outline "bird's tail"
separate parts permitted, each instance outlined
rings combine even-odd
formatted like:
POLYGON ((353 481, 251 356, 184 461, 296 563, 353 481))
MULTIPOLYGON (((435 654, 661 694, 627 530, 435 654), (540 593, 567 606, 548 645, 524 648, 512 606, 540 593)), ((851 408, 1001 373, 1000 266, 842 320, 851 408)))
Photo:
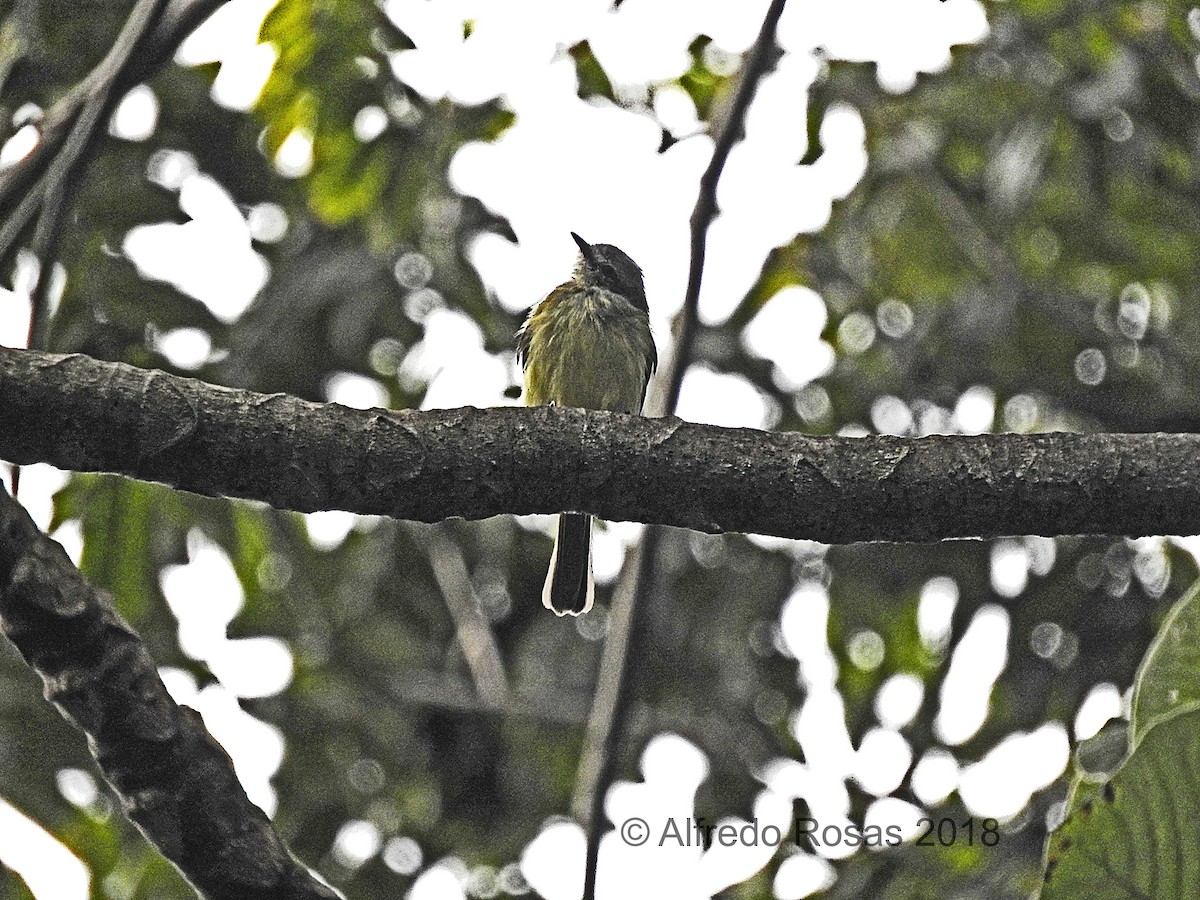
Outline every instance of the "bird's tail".
POLYGON ((591 545, 591 515, 578 513, 563 513, 560 517, 557 536, 542 596, 543 604, 558 615, 579 615, 588 611, 593 604, 594 590, 590 553, 591 545))

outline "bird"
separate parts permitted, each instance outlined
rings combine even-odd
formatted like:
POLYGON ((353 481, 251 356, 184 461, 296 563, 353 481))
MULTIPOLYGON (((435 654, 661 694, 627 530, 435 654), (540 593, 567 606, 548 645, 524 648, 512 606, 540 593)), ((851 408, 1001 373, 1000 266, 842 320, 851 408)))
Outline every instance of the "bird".
MULTIPOLYGON (((642 270, 627 254, 612 244, 589 244, 573 231, 569 234, 580 250, 571 278, 558 286, 531 310, 516 335, 516 348, 524 379, 524 401, 527 406, 550 405, 641 414, 649 383, 657 367, 657 351, 651 330, 642 270)), ((543 604, 559 616, 585 614, 593 605, 594 589, 591 561, 591 515, 568 511, 562 513, 542 595, 543 604)))

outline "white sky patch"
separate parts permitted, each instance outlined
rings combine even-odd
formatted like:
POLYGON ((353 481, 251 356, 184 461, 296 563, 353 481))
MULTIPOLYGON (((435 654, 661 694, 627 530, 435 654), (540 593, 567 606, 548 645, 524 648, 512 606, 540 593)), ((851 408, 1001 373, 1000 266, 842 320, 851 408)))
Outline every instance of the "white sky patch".
POLYGON ((1063 773, 1070 759, 1070 743, 1064 726, 1058 722, 1048 722, 1032 732, 1011 734, 994 747, 980 762, 966 767, 962 773, 959 789, 960 795, 968 810, 974 815, 1004 818, 1016 815, 1029 801, 1033 793, 1049 785, 1063 773))
POLYGON ((918 834, 924 829, 918 822, 919 818, 925 815, 925 811, 914 805, 898 798, 884 797, 873 802, 868 809, 864 819, 864 828, 878 827, 883 834, 885 841, 891 841, 896 832, 888 829, 898 829, 901 840, 905 840, 918 834))
POLYGON ((656 89, 653 100, 653 107, 655 115, 661 124, 677 139, 693 135, 701 126, 695 104, 687 91, 675 85, 665 85, 656 89))
MULTIPOLYGON (((38 529, 46 532, 51 521, 53 510, 53 495, 66 484, 69 474, 50 465, 39 463, 22 467, 20 489, 20 501, 30 515, 38 529)), ((11 490, 11 479, 5 478, 5 483, 11 490)))
POLYGON ((188 656, 205 662, 227 691, 238 697, 270 696, 282 690, 290 683, 293 667, 292 656, 286 644, 276 638, 264 637, 229 640, 226 635, 228 625, 244 604, 244 594, 230 560, 223 550, 199 530, 195 529, 188 534, 189 563, 164 567, 160 575, 161 587, 168 604, 179 623, 179 645, 188 656))
POLYGON ((5 837, 0 843, 0 861, 20 875, 34 896, 40 900, 51 898, 55 900, 85 900, 89 895, 90 873, 85 864, 55 838, 34 821, 0 798, 0 833, 5 837))
MULTIPOLYGON (((845 723, 844 699, 835 689, 811 690, 794 722, 793 733, 803 749, 810 770, 818 775, 839 781, 851 775, 855 761, 855 753, 845 723)), ((829 800, 829 795, 822 793, 821 797, 829 800)), ((849 810, 840 810, 843 815, 849 810)))
POLYGON ((892 395, 881 395, 872 401, 870 413, 872 426, 876 432, 882 435, 904 435, 911 434, 915 425, 913 414, 908 404, 899 398, 892 395))
POLYGON ((911 763, 912 751, 907 741, 896 731, 885 728, 872 728, 865 734, 855 755, 854 768, 854 777, 866 792, 879 796, 887 795, 899 787, 911 763))
POLYGON ((358 522, 360 517, 353 513, 339 510, 324 510, 302 514, 310 540, 318 550, 331 550, 341 545, 358 522))
POLYGON ((264 259, 252 249, 246 222, 223 187, 206 174, 184 177, 180 192, 180 206, 193 220, 184 224, 166 223, 134 227, 126 236, 123 248, 143 276, 169 282, 204 303, 215 316, 224 322, 232 322, 242 314, 268 279, 268 267, 264 259))
POLYGON ((219 61, 223 62, 258 44, 258 33, 268 12, 277 4, 279 0, 239 0, 239 2, 222 5, 180 45, 174 60, 182 65, 192 66, 219 61))
POLYGON ((270 202, 262 202, 251 208, 247 217, 247 225, 253 240, 268 243, 275 243, 282 239, 286 233, 289 223, 286 211, 280 205, 270 202))
POLYGON ((833 349, 821 340, 820 335, 827 319, 825 306, 819 295, 809 289, 797 286, 783 289, 773 296, 756 315, 742 333, 742 341, 750 351, 761 358, 770 360, 775 367, 775 383, 783 390, 796 390, 829 371, 834 361, 833 349))
POLYGON ((416 881, 406 896, 406 900, 466 900, 466 895, 461 880, 450 867, 443 865, 435 865, 422 874, 416 881))
POLYGON ((314 162, 313 135, 307 128, 295 128, 280 144, 273 161, 276 171, 285 178, 299 178, 309 173, 314 162))
POLYGON ((981 434, 991 431, 995 415, 995 405, 996 401, 994 392, 988 387, 976 385, 969 388, 958 398, 953 415, 953 420, 958 430, 964 434, 981 434))
POLYGON ((385 110, 379 106, 369 105, 359 110, 354 119, 353 126, 354 134, 360 142, 367 143, 375 139, 384 131, 388 124, 388 116, 385 110))
POLYGON ((33 124, 25 124, 5 142, 0 150, 0 170, 6 169, 27 156, 37 145, 39 141, 39 132, 33 124))
POLYGON ((799 900, 832 886, 836 880, 836 870, 826 859, 803 852, 797 852, 784 859, 777 871, 773 886, 776 896, 782 900, 799 900))
POLYGON ((410 875, 419 870, 423 860, 423 854, 419 845, 416 841, 411 838, 402 836, 389 839, 383 848, 381 857, 385 865, 391 870, 403 875, 410 875))
POLYGON ((788 650, 798 661, 800 676, 805 684, 811 686, 831 687, 837 678, 837 663, 827 641, 829 598, 826 589, 818 582, 806 582, 799 585, 783 606, 780 621, 781 631, 788 650))
POLYGON ((477 323, 466 314, 453 309, 435 308, 425 320, 424 338, 412 348, 401 363, 399 376, 411 384, 429 383, 421 409, 442 409, 466 406, 486 407, 511 404, 502 395, 510 380, 506 356, 502 358, 484 351, 483 333, 477 323))
MULTIPOLYGON (((586 838, 581 828, 575 823, 558 821, 544 828, 524 850, 520 863, 522 873, 526 880, 541 896, 551 900, 576 898, 582 895, 583 881, 583 867, 586 851, 586 838)), ((430 895, 430 900, 441 900, 440 896, 430 895)))
POLYGON ((124 140, 139 141, 147 139, 153 132, 157 124, 159 105, 158 98, 149 86, 142 84, 131 89, 120 102, 115 111, 109 125, 109 133, 124 140))
POLYGON ((766 399, 750 381, 737 374, 718 372, 704 365, 693 365, 688 368, 683 380, 676 414, 687 421, 730 427, 765 428, 768 424, 769 408, 766 399))
POLYGON ((753 807, 754 822, 736 818, 723 818, 716 823, 718 829, 728 825, 736 830, 737 838, 732 847, 723 843, 719 832, 700 860, 697 875, 698 886, 705 896, 712 896, 732 885, 740 883, 751 877, 765 866, 775 854, 778 846, 787 842, 793 833, 792 810, 792 799, 769 791, 759 793, 753 807))
POLYGON ((212 97, 220 105, 230 109, 243 111, 251 109, 259 98, 278 57, 278 50, 270 44, 260 44, 225 60, 212 86, 212 97))
POLYGON ((324 391, 327 401, 356 409, 386 408, 388 404, 388 394, 386 388, 375 379, 355 373, 339 372, 331 375, 325 380, 324 391))
POLYGON ((1031 574, 1041 577, 1047 575, 1052 569, 1056 560, 1057 544, 1054 538, 1042 536, 1031 535, 1024 538, 1029 561, 1029 567, 1031 574))
POLYGON ((967 740, 978 731, 986 719, 990 703, 990 695, 995 682, 1003 671, 1007 661, 1007 643, 1009 631, 1009 616, 1003 608, 990 604, 979 608, 953 654, 949 670, 941 691, 941 704, 935 724, 935 731, 947 745, 957 745, 967 740))
POLYGON ((265 636, 226 640, 207 662, 213 673, 230 692, 239 697, 267 697, 280 693, 290 684, 293 674, 293 658, 287 643, 274 637, 265 636))
POLYGON ((880 688, 875 699, 875 711, 880 723, 889 728, 899 729, 910 723, 915 717, 924 699, 924 684, 917 676, 907 673, 898 673, 888 678, 880 688))
MULTIPOLYGON (((593 574, 597 584, 608 584, 616 580, 629 547, 638 542, 645 527, 640 523, 606 523, 594 523, 592 554, 593 574)), ((551 523, 556 530, 557 524, 551 523)))
POLYGON ((334 857, 340 864, 349 868, 359 868, 378 853, 382 845, 382 835, 379 829, 374 823, 359 819, 344 823, 335 836, 332 850, 334 857))
POLYGON ((173 366, 185 370, 194 370, 200 368, 207 360, 212 349, 211 339, 205 330, 188 327, 175 329, 160 335, 151 336, 151 345, 166 358, 173 366))
POLYGON ((170 190, 178 191, 188 178, 198 173, 198 164, 194 156, 186 151, 167 149, 159 149, 152 154, 147 164, 147 178, 153 183, 170 190))
POLYGON ((188 536, 189 563, 164 567, 160 576, 162 590, 168 604, 179 623, 179 639, 181 650, 194 659, 205 660, 226 640, 225 629, 245 603, 242 589, 226 552, 197 529, 193 529, 188 536))
POLYGON ((836 11, 830 11, 820 4, 787 4, 779 26, 779 42, 791 51, 823 45, 833 57, 854 60, 879 60, 878 77, 885 87, 898 92, 912 86, 917 73, 941 71, 950 63, 949 45, 979 41, 987 34, 987 21, 982 7, 978 2, 930 3, 919 0, 847 0, 836 5, 836 11))
POLYGON ((958 763, 952 754, 943 748, 934 747, 926 752, 914 769, 911 782, 914 793, 921 802, 931 807, 940 804, 958 787, 960 774, 958 763))
POLYGON ((990 574, 992 586, 998 595, 1007 598, 1014 598, 1020 595, 1027 586, 1030 567, 1029 553, 1023 541, 1011 539, 997 540, 992 546, 990 557, 990 574))
POLYGON ((56 784, 61 795, 70 803, 78 808, 86 809, 96 802, 100 795, 96 780, 91 773, 84 770, 73 768, 63 768, 56 775, 56 784))
POLYGON ((953 613, 959 598, 957 583, 949 576, 936 576, 927 581, 921 591, 918 608, 918 630, 923 642, 928 649, 939 652, 945 648, 949 639, 953 613))
POLYGON ((180 64, 190 66, 219 61, 223 63, 212 88, 213 100, 228 108, 242 110, 249 109, 259 96, 277 56, 277 50, 272 46, 258 43, 258 36, 263 20, 279 0, 240 0, 220 6, 215 13, 182 43, 175 58, 180 64))
POLYGON ((1095 736, 1107 722, 1122 715, 1123 711, 1123 700, 1120 692, 1113 683, 1104 682, 1094 686, 1088 694, 1076 714, 1073 731, 1076 740, 1081 741, 1095 736))
MULTIPOLYGON (((83 543, 83 537, 81 523, 75 518, 62 523, 52 534, 53 539, 61 544, 74 565, 79 566, 82 559, 83 543)), ((24 474, 22 480, 22 500, 24 500, 24 474)))
POLYGON ((0 287, 0 346, 21 348, 25 347, 28 335, 31 310, 31 299, 28 292, 14 291, 0 287))

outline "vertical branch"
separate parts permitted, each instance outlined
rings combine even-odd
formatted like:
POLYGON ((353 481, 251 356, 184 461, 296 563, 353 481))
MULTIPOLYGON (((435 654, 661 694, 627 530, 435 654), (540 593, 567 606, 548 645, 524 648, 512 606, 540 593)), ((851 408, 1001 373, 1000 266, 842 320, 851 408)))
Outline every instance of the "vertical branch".
MULTIPOLYGON (((649 527, 640 546, 633 551, 614 594, 610 624, 571 807, 575 818, 586 823, 587 841, 583 900, 595 900, 599 846, 605 821, 604 800, 618 770, 619 745, 627 725, 636 677, 636 665, 644 653, 648 631, 644 598, 650 594, 663 532, 661 527, 649 527)), ((743 135, 746 112, 763 76, 775 61, 776 31, 786 0, 772 0, 755 42, 744 65, 736 93, 716 139, 711 160, 700 180, 697 200, 690 219, 690 266, 684 303, 677 320, 674 351, 658 383, 666 386, 652 397, 650 414, 670 414, 677 406, 683 377, 693 353, 698 320, 698 310, 708 231, 718 212, 716 188, 733 146, 743 135)))

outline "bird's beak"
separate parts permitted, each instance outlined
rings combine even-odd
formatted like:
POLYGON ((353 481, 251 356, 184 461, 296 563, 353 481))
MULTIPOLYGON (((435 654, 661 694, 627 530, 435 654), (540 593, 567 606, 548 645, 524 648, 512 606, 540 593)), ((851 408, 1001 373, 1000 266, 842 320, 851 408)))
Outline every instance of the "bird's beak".
POLYGON ((593 253, 592 246, 585 241, 575 232, 571 232, 570 235, 579 248, 585 260, 591 261, 593 258, 593 253))

